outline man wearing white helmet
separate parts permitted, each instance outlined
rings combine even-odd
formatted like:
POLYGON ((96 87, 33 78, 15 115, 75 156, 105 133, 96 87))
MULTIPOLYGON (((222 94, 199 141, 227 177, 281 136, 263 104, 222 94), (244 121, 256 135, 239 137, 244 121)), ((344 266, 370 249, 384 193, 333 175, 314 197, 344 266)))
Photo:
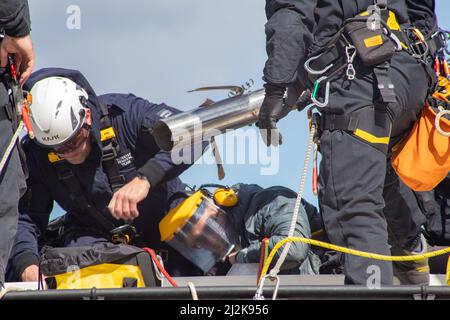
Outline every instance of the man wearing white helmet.
MULTIPOLYGON (((62 246, 88 246, 99 242, 112 241, 112 237, 130 237, 134 227, 140 235, 133 244, 150 246, 156 249, 164 247, 159 241, 158 223, 168 210, 170 196, 185 189, 185 185, 177 177, 195 161, 185 164, 173 164, 170 153, 161 151, 156 145, 151 132, 154 123, 162 117, 166 117, 179 111, 164 104, 154 104, 130 94, 106 94, 98 97, 82 74, 73 70, 50 68, 35 72, 25 86, 30 91, 32 98, 30 113, 35 139, 25 138, 22 144, 26 155, 30 173, 27 182, 28 192, 21 200, 19 207, 19 229, 8 267, 8 280, 37 281, 39 254, 38 238, 44 234, 55 200, 66 212, 62 246)), ((185 272, 193 274, 198 270, 176 253, 170 253, 168 268, 175 276, 178 272, 176 264, 182 263, 185 272)))

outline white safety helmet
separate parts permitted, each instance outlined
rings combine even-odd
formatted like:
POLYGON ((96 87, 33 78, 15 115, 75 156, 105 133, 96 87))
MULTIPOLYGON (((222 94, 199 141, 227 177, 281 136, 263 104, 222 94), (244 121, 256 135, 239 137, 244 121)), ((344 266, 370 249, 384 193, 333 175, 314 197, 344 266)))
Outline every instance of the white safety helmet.
POLYGON ((84 89, 68 78, 55 76, 46 78, 36 82, 31 89, 32 102, 30 106, 30 118, 37 143, 48 148, 54 148, 63 144, 77 134, 83 125, 85 120, 86 113, 85 108, 88 95, 84 89))

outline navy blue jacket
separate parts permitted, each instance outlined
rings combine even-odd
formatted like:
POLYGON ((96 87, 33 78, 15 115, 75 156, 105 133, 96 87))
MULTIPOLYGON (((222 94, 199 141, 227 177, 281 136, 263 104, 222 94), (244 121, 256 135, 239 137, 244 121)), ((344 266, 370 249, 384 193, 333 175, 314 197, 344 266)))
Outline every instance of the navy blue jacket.
MULTIPOLYGON (((140 239, 141 244, 158 247, 160 235, 157 224, 167 211, 168 199, 176 192, 183 191, 185 186, 178 177, 190 164, 177 165, 172 162, 170 152, 164 152, 158 148, 150 130, 158 119, 180 112, 180 111, 164 104, 154 104, 131 94, 106 94, 98 97, 108 109, 121 151, 118 159, 119 167, 127 182, 133 179, 138 172, 144 174, 150 182, 152 187, 149 196, 137 206, 141 215, 133 222, 139 232, 143 233, 140 239)), ((10 261, 12 267, 16 276, 20 275, 24 268, 38 262, 38 237, 46 230, 54 200, 66 211, 66 225, 75 226, 86 229, 96 229, 96 221, 87 215, 83 220, 73 213, 80 209, 69 196, 69 192, 63 183, 59 181, 54 166, 48 159, 48 151, 26 137, 22 141, 29 169, 28 192, 21 200, 19 207, 20 214, 18 230, 10 261)), ((95 103, 95 93, 83 75, 78 71, 52 68, 40 70, 34 73, 26 84, 28 90, 36 81, 51 76, 63 76, 71 79, 85 89, 89 96, 88 104, 91 110, 92 118, 91 136, 93 140, 93 148, 85 162, 79 165, 72 165, 74 174, 78 177, 85 195, 105 217, 112 218, 107 206, 112 196, 112 192, 107 176, 102 167, 99 126, 100 112, 95 103)))

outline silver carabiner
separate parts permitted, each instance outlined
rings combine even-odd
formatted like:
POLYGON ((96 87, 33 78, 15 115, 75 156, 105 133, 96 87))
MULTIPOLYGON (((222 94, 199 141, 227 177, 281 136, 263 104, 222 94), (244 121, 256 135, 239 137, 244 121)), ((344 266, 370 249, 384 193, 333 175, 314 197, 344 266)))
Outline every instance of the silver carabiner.
POLYGON ((356 75, 356 72, 353 65, 353 62, 356 55, 356 48, 352 45, 350 44, 345 47, 347 59, 347 70, 346 75, 349 81, 350 80, 354 80, 356 75), (351 50, 353 50, 352 54, 351 51, 351 50))
POLYGON ((349 64, 347 68, 347 70, 346 75, 348 80, 354 80, 356 75, 356 72, 354 68, 353 64, 349 64))
POLYGON ((353 63, 354 59, 356 55, 356 47, 350 44, 345 47, 346 51, 347 61, 349 63, 353 63), (353 51, 351 54, 350 51, 353 50, 353 51))
POLYGON ((304 68, 305 68, 307 72, 313 75, 321 75, 328 71, 329 69, 333 67, 334 63, 333 65, 332 63, 321 70, 315 70, 310 67, 311 62, 312 62, 318 59, 322 54, 319 54, 319 55, 309 58, 304 64, 304 68))
POLYGON ((396 51, 402 51, 403 49, 400 39, 393 33, 391 32, 390 36, 391 40, 393 40, 396 45, 396 51))
POLYGON ((450 114, 450 110, 447 110, 441 107, 439 107, 439 113, 437 113, 435 120, 435 127, 437 132, 438 130, 438 133, 445 137, 450 137, 450 132, 447 132, 442 129, 440 125, 440 120, 443 116, 448 115, 450 114))
POLYGON ((272 280, 273 278, 275 281, 275 286, 274 291, 272 296, 272 300, 276 300, 279 288, 280 280, 278 276, 278 275, 273 276, 269 274, 266 274, 260 281, 259 285, 254 297, 253 296, 253 300, 265 300, 264 296, 263 295, 264 284, 266 279, 269 278, 272 280))
POLYGON ((316 97, 319 85, 322 81, 326 80, 328 78, 325 76, 323 76, 316 81, 315 86, 313 93, 311 97, 311 100, 315 106, 316 105, 319 108, 323 108, 327 106, 329 102, 330 82, 328 81, 326 82, 326 86, 324 100, 323 102, 320 102, 316 97))

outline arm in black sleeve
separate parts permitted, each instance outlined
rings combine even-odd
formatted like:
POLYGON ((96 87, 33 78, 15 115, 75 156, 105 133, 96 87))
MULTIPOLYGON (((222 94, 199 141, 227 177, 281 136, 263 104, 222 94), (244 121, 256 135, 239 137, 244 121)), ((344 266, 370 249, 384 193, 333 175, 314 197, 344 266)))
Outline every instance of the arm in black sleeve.
POLYGON ((435 0, 406 0, 407 7, 408 11, 408 15, 411 23, 422 31, 424 35, 428 37, 437 30, 438 25, 437 18, 435 12, 435 0))
POLYGON ((4 30, 6 34, 12 37, 22 37, 27 35, 30 33, 31 25, 29 12, 28 1, 26 0, 1 0, 0 5, 0 29, 4 30))
POLYGON ((48 223, 50 214, 53 208, 53 200, 43 180, 41 179, 36 167, 31 160, 31 155, 27 153, 27 164, 29 168, 29 177, 27 180, 27 191, 21 199, 19 203, 19 214, 18 229, 11 254, 10 261, 15 277, 19 280, 22 273, 28 266, 39 263, 39 254, 38 239, 40 235, 44 233, 48 223))
POLYGON ((313 40, 313 32, 315 24, 314 17, 315 0, 302 1, 294 0, 266 0, 266 13, 268 21, 266 25, 266 49, 268 57, 265 65, 263 78, 266 83, 287 87, 296 81, 298 77, 298 70, 303 70, 303 65, 308 53, 308 49, 311 45, 313 40))
POLYGON ((140 128, 139 138, 143 143, 145 148, 149 150, 156 150, 156 154, 137 170, 141 174, 147 177, 152 187, 160 183, 171 180, 180 175, 191 166, 193 165, 195 161, 201 157, 208 146, 207 142, 199 142, 193 145, 172 153, 162 150, 158 147, 152 134, 153 127, 157 121, 164 117, 180 113, 180 111, 164 104, 154 105, 146 101, 145 111, 143 116, 141 130, 140 128))

